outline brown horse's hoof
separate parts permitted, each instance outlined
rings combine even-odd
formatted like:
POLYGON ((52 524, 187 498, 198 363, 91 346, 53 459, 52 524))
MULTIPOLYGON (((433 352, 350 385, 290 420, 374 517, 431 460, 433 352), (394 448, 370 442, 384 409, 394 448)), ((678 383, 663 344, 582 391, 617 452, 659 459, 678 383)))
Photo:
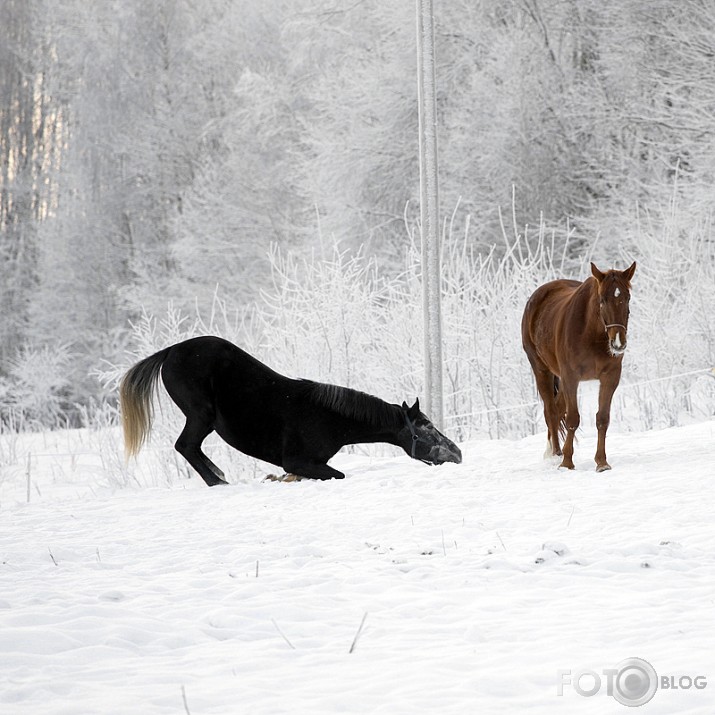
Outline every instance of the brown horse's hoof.
POLYGON ((601 472, 607 471, 612 469, 610 465, 607 463, 603 463, 605 464, 597 465, 596 468, 596 472, 600 473, 601 472))
POLYGON ((559 465, 560 470, 562 468, 572 470, 576 469, 573 463, 574 462, 566 463, 565 461, 561 461, 563 462, 559 465))
POLYGON ((563 456, 561 449, 554 451, 550 443, 548 443, 545 451, 543 456, 544 460, 556 459, 557 458, 562 458, 563 456))

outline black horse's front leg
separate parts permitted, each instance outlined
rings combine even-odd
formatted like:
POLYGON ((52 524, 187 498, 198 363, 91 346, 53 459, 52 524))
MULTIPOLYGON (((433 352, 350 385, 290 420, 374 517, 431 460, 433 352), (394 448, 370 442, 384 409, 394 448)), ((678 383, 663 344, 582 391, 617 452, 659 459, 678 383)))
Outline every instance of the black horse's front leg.
POLYGON ((283 459, 282 465, 287 473, 296 475, 304 478, 324 480, 337 479, 342 479, 346 476, 341 472, 333 468, 326 464, 316 463, 299 457, 295 458, 290 457, 283 459))

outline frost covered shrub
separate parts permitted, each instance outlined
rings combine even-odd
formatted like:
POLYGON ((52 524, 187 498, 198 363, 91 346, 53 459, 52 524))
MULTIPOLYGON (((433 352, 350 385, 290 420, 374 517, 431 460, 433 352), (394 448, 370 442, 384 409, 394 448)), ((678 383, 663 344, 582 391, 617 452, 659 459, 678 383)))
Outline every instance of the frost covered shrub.
MULTIPOLYGON (((274 249, 271 253, 272 278, 258 305, 237 311, 216 296, 210 315, 189 317, 171 308, 162 320, 146 315, 133 327, 134 349, 123 368, 160 348, 196 334, 223 335, 283 374, 335 383, 363 390, 394 403, 423 395, 421 267, 414 235, 410 235, 401 271, 383 275, 373 260, 333 248, 327 255, 302 258, 274 249)), ((472 251, 468 237, 446 240, 443 252, 443 360, 446 432, 458 439, 473 437, 517 437, 544 431, 543 418, 530 367, 521 347, 520 323, 524 305, 535 287, 549 280, 566 277, 582 280, 590 276, 590 254, 567 260, 567 247, 556 253, 554 240, 542 228, 506 239, 506 251, 485 254, 472 251)), ((635 259, 639 262, 633 283, 629 345, 620 386, 613 403, 613 426, 622 429, 651 429, 715 415, 715 381, 706 373, 715 363, 715 242, 705 221, 685 231, 682 218, 674 214, 665 220, 642 222, 625 236, 622 257, 597 260, 600 268, 623 268, 635 259)), ((595 420, 594 388, 581 390, 583 428, 591 429, 595 420)), ((173 426, 164 443, 171 444, 178 433, 173 426)))
POLYGON ((382 360, 385 356, 383 328, 389 303, 386 279, 381 278, 375 262, 359 254, 351 256, 334 247, 327 257, 298 258, 275 249, 270 252, 272 282, 270 287, 262 293, 262 304, 257 308, 255 325, 260 330, 260 341, 257 346, 266 362, 280 371, 294 377, 303 377, 364 390, 375 384, 384 385, 394 373, 382 360))
POLYGON ((69 368, 72 357, 67 347, 62 345, 53 348, 45 347, 36 349, 24 348, 9 362, 8 376, 0 377, 0 420, 5 428, 36 429, 42 427, 56 427, 64 425, 71 407, 67 402, 69 368))
POLYGON ((535 419, 534 394, 528 364, 521 348, 521 315, 528 296, 540 283, 564 276, 564 261, 554 254, 554 247, 547 239, 543 228, 532 237, 527 233, 508 245, 505 255, 499 259, 495 250, 485 255, 450 255, 445 262, 446 282, 449 287, 445 294, 443 306, 447 353, 445 372, 451 395, 447 400, 449 420, 461 435, 486 434, 494 438, 533 432, 535 419))
MULTIPOLYGON (((283 374, 343 385, 368 392, 391 402, 414 399, 424 393, 421 275, 419 251, 411 234, 402 270, 391 276, 382 275, 373 260, 333 248, 328 256, 301 258, 274 249, 271 253, 272 279, 259 305, 243 312, 231 311, 216 297, 211 316, 187 316, 172 308, 162 320, 145 314, 133 327, 134 348, 125 366, 163 347, 198 334, 216 334, 231 340, 283 374)), ((468 241, 458 244, 452 241, 444 256, 443 345, 447 429, 459 439, 478 434, 500 437, 534 432, 539 418, 529 369, 521 350, 519 326, 522 308, 529 294, 541 281, 563 275, 563 263, 540 232, 533 239, 520 237, 501 259, 494 250, 486 256, 472 252, 468 241)), ((122 370, 104 376, 116 382, 122 370)))
MULTIPOLYGON (((328 258, 301 259, 275 251, 271 254, 272 282, 255 314, 254 327, 259 327, 261 336, 256 346, 259 358, 286 374, 335 383, 366 391, 392 402, 414 399, 424 393, 421 273, 419 250, 411 234, 402 270, 393 276, 382 276, 373 261, 334 249, 328 258)), ((522 237, 499 259, 495 250, 486 255, 471 252, 469 241, 451 242, 443 257, 444 286, 443 309, 443 353, 447 428, 459 438, 482 433, 495 437, 533 431, 534 415, 512 414, 514 406, 535 400, 526 360, 522 355, 519 325, 525 300, 542 279, 550 279, 563 274, 563 266, 541 231, 532 239, 522 237)))
POLYGON ((645 428, 674 426, 690 419, 706 419, 715 416, 715 381, 706 372, 715 366, 715 239, 712 233, 711 219, 707 214, 685 211, 674 197, 665 214, 655 215, 643 212, 634 227, 624 236, 639 264, 634 280, 628 351, 621 385, 627 388, 617 392, 618 404, 628 416, 639 415, 633 425, 645 428))

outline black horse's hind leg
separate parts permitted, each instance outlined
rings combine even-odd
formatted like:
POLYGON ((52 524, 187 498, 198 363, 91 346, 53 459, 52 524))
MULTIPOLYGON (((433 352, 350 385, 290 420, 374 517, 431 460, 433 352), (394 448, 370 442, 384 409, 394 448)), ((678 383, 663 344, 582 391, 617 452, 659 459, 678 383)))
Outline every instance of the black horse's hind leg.
POLYGON ((223 479, 224 473, 201 451, 201 444, 213 429, 204 422, 187 416, 186 424, 175 444, 176 449, 200 475, 209 487, 228 483, 223 479))
POLYGON ((304 458, 296 457, 284 458, 282 465, 286 472, 306 478, 323 480, 338 479, 342 479, 346 476, 341 472, 333 468, 326 464, 322 464, 310 461, 304 458))

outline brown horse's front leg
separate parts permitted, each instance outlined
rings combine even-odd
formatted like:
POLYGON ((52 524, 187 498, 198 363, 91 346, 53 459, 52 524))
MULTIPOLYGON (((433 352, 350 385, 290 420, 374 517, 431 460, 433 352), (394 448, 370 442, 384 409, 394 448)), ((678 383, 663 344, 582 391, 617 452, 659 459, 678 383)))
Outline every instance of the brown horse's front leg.
POLYGON ((616 375, 608 375, 601 378, 599 392, 599 408, 596 417, 596 423, 598 435, 597 448, 595 456, 596 468, 597 473, 612 469, 607 461, 605 445, 607 431, 610 421, 610 413, 612 398, 619 381, 620 375, 620 368, 616 375))
POLYGON ((573 446, 575 433, 579 426, 580 422, 580 415, 578 410, 577 397, 578 380, 562 379, 561 386, 564 397, 566 409, 565 421, 566 429, 566 436, 563 447, 563 458, 560 467, 574 469, 573 456, 574 448, 573 446))

